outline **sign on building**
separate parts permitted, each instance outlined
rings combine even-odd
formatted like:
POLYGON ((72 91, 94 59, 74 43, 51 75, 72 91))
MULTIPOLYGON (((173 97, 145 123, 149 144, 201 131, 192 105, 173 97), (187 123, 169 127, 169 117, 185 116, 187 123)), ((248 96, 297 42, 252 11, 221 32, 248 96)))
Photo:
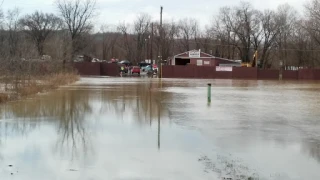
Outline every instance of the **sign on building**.
POLYGON ((204 65, 210 65, 210 61, 204 61, 204 65))
POLYGON ((200 50, 191 50, 193 51, 189 51, 189 57, 192 58, 200 58, 200 50))
POLYGON ((203 60, 197 60, 197 66, 202 66, 203 64, 203 60))
POLYGON ((233 67, 221 66, 216 66, 216 71, 232 71, 233 67))

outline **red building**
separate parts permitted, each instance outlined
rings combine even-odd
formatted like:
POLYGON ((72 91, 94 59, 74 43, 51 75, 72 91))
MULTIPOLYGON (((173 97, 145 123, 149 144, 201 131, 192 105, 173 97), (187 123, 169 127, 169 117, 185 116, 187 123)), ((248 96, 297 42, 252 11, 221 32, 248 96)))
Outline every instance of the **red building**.
POLYGON ((192 50, 187 52, 186 52, 176 55, 169 61, 169 65, 188 65, 207 66, 218 66, 223 64, 225 66, 240 66, 241 64, 232 60, 221 58, 215 57, 212 55, 202 52, 200 51, 202 50, 192 50))

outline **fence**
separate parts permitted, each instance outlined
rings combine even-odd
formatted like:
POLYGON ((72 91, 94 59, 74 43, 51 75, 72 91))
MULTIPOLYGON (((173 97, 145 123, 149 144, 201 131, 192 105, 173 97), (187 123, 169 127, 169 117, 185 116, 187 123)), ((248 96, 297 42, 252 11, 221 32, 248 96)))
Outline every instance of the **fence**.
POLYGON ((119 66, 117 64, 111 63, 112 64, 108 63, 100 63, 100 72, 102 76, 119 76, 119 66))
POLYGON ((80 75, 87 76, 119 76, 119 68, 117 64, 109 63, 91 62, 75 62, 77 63, 73 63, 73 67, 77 70, 80 75))
MULTIPOLYGON (((162 71, 162 78, 185 78, 208 79, 252 79, 271 80, 275 80, 279 79, 280 74, 280 70, 266 70, 254 68, 246 67, 233 67, 231 71, 216 71, 216 67, 212 66, 198 66, 194 65, 180 66, 176 66, 164 65, 162 71)), ((78 71, 80 75, 88 76, 92 75, 95 76, 119 76, 119 68, 117 64, 110 63, 88 62, 78 62, 73 64, 74 68, 78 71)), ((282 79, 287 80, 320 80, 320 69, 300 69, 296 71, 290 70, 282 70, 282 79)))
MULTIPOLYGON (((250 79, 271 80, 275 80, 279 79, 281 71, 277 70, 268 70, 246 67, 233 67, 231 71, 216 71, 216 67, 208 66, 197 66, 193 65, 181 66, 171 66, 167 65, 163 66, 162 75, 163 78, 185 78, 208 79, 250 79)), ((290 70, 282 70, 282 80, 320 80, 320 69, 301 69, 296 71, 290 70)))

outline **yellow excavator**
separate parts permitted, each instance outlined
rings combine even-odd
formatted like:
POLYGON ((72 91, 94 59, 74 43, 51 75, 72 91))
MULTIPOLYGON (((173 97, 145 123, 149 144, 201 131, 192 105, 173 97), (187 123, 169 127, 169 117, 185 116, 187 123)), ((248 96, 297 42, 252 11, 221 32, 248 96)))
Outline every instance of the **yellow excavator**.
POLYGON ((256 50, 253 56, 253 60, 250 62, 246 63, 242 63, 241 66, 242 67, 256 67, 258 58, 258 51, 256 50))

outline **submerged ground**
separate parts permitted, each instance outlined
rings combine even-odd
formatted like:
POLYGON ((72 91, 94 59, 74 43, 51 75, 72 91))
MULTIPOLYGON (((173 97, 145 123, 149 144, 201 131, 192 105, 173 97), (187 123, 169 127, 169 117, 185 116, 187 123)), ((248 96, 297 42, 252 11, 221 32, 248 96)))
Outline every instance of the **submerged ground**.
POLYGON ((45 180, 65 179, 69 180, 142 179, 149 180, 157 179, 174 180, 203 179, 210 180, 227 178, 250 179, 273 179, 281 180, 320 179, 320 82, 276 81, 208 80, 192 80, 164 79, 161 83, 158 79, 144 78, 82 78, 79 82, 50 93, 38 95, 24 100, 0 105, 0 179, 45 180), (212 83, 212 104, 206 103, 207 83, 212 83))

